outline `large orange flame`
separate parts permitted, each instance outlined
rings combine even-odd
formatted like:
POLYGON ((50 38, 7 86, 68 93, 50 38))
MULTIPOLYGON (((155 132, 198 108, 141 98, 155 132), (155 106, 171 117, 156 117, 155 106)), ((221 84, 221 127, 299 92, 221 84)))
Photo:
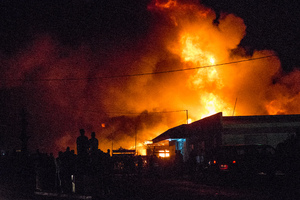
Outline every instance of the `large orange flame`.
MULTIPOLYGON (((155 36, 159 35, 159 43, 165 45, 168 57, 163 58, 168 61, 165 65, 158 65, 160 58, 151 52, 147 58, 147 53, 143 56, 156 68, 163 67, 167 68, 174 67, 185 69, 181 74, 168 74, 162 79, 153 76, 145 82, 152 83, 156 81, 159 83, 152 88, 156 93, 144 93, 143 98, 147 97, 154 102, 148 100, 146 106, 142 103, 138 106, 130 107, 138 110, 143 108, 152 109, 164 109, 168 110, 185 109, 189 110, 189 117, 188 121, 194 121, 218 112, 223 112, 223 115, 250 115, 288 113, 293 112, 299 112, 299 107, 294 111, 289 111, 283 106, 284 102, 296 101, 284 94, 280 95, 276 94, 278 86, 272 85, 272 80, 280 71, 280 62, 276 56, 258 60, 248 61, 248 59, 274 55, 273 51, 255 51, 252 56, 247 56, 243 48, 238 46, 241 40, 246 35, 246 27, 242 19, 232 14, 223 14, 220 19, 218 26, 212 22, 216 17, 214 11, 193 3, 181 3, 175 0, 163 1, 156 0, 148 7, 153 11, 163 15, 168 19, 170 23, 158 23, 155 36), (244 62, 236 62, 236 61, 244 60, 244 62), (225 65, 219 65, 223 63, 229 63, 225 65)), ((163 122, 169 128, 185 122, 184 115, 177 115, 173 121, 167 120, 163 122)), ((166 130, 166 126, 157 126, 155 130, 148 130, 150 133, 143 132, 144 138, 154 137, 166 130)), ((287 88, 279 88, 283 91, 287 88)), ((146 85, 146 89, 150 88, 146 85)))
MULTIPOLYGON (((63 81, 24 82, 25 91, 32 90, 28 98, 35 99, 31 103, 31 112, 40 113, 41 126, 47 124, 43 129, 50 135, 56 132, 55 141, 62 151, 68 146, 75 150, 75 139, 78 134, 78 128, 87 128, 87 136, 92 131, 96 132, 101 149, 115 148, 137 148, 139 153, 144 152, 143 142, 157 136, 170 128, 189 122, 195 121, 218 112, 223 112, 223 115, 247 115, 292 114, 300 113, 299 103, 300 99, 300 72, 296 70, 289 74, 282 74, 281 69, 281 64, 277 56, 265 57, 276 54, 272 50, 255 51, 250 55, 239 45, 246 33, 246 27, 243 20, 233 14, 221 14, 218 23, 214 23, 216 16, 214 11, 199 4, 199 1, 154 0, 148 7, 154 19, 146 35, 142 38, 137 38, 130 48, 113 51, 97 50, 83 44, 74 49, 70 49, 61 45, 49 35, 38 37, 25 52, 20 53, 8 62, 10 69, 5 72, 5 76, 16 80, 35 77, 46 80, 60 79, 63 81), (109 79, 96 77, 117 77, 124 74, 129 76, 109 79), (250 60, 249 59, 267 57, 263 59, 250 60)), ((4 83, 14 88, 20 82, 4 83)))

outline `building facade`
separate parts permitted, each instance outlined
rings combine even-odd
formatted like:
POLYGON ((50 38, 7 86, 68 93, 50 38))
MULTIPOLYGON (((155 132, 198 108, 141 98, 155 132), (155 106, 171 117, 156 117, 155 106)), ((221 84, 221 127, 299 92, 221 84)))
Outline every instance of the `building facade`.
POLYGON ((158 150, 168 152, 170 157, 175 156, 175 152, 180 152, 183 156, 184 160, 187 161, 191 152, 196 152, 197 156, 212 149, 217 146, 223 145, 242 144, 265 144, 273 146, 275 148, 280 143, 292 136, 298 133, 299 135, 300 125, 300 115, 280 115, 246 116, 223 116, 221 112, 189 124, 184 124, 170 129, 153 139, 153 143, 151 147, 148 148, 148 155, 152 153, 159 156, 158 150))

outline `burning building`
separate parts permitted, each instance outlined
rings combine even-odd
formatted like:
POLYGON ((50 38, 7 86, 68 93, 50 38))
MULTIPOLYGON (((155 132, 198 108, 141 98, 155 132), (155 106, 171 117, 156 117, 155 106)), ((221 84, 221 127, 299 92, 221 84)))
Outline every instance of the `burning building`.
POLYGON ((198 155, 202 152, 208 151, 217 146, 224 145, 251 144, 265 144, 273 146, 275 148, 279 143, 283 142, 291 136, 296 135, 300 128, 300 115, 271 115, 249 116, 223 116, 221 112, 189 124, 184 124, 170 129, 153 139, 153 143, 150 147, 148 153, 157 155, 158 150, 165 150, 169 151, 171 156, 175 156, 175 150, 180 151, 183 155, 186 161, 192 149, 196 151, 198 155))
MULTIPOLYGON (((75 150, 75 141, 80 129, 84 128, 87 133, 96 132, 100 150, 111 148, 112 142, 116 148, 121 146, 127 149, 137 149, 138 154, 145 154, 143 143, 146 139, 153 138, 166 130, 189 121, 196 121, 219 112, 226 116, 237 115, 284 115, 299 114, 300 88, 300 71, 296 68, 288 72, 282 69, 280 57, 275 50, 264 48, 257 49, 250 43, 242 46, 243 39, 249 34, 246 20, 235 14, 228 12, 217 12, 194 0, 164 0, 142 1, 78 1, 71 5, 69 1, 62 1, 58 4, 46 1, 36 1, 31 5, 22 2, 5 4, 4 8, 5 12, 1 12, 3 25, 1 42, 0 62, 1 66, 0 101, 1 137, 19 139, 21 127, 16 115, 24 107, 28 112, 28 147, 32 149, 38 148, 44 152, 57 152, 63 150, 68 146, 75 150), (187 120, 185 110, 190 112, 187 120)), ((163 156, 171 155, 173 150, 159 152, 163 156)), ((10 149, 18 148, 11 144, 10 149)))

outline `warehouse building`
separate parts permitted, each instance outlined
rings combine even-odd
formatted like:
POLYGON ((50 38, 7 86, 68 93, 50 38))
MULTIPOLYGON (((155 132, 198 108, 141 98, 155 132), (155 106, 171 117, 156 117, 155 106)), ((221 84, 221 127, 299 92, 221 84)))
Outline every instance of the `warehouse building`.
POLYGON ((180 152, 183 156, 184 160, 187 160, 191 151, 194 150, 198 155, 217 146, 235 144, 267 144, 276 148, 277 145, 296 133, 300 130, 300 115, 280 115, 246 116, 223 116, 221 112, 189 124, 184 124, 170 129, 153 139, 153 143, 148 146, 147 155, 154 155, 164 157, 171 157, 175 156, 175 152, 180 152))

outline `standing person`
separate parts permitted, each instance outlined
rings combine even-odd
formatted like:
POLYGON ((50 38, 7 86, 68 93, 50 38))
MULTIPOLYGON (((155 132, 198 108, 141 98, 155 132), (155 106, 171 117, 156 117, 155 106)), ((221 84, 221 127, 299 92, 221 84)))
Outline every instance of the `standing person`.
POLYGON ((92 132, 91 135, 91 139, 89 139, 89 144, 90 162, 90 167, 89 172, 91 180, 92 192, 93 193, 92 196, 97 196, 100 194, 99 191, 102 190, 102 174, 101 165, 100 167, 101 163, 102 165, 100 155, 98 152, 98 140, 95 136, 95 132, 92 132))
POLYGON ((73 174, 72 171, 72 154, 70 150, 70 147, 67 147, 65 152, 61 154, 61 167, 62 165, 61 177, 62 189, 64 193, 71 193, 72 189, 71 175, 73 174))
POLYGON ((84 177, 87 173, 88 169, 87 170, 89 158, 88 152, 89 148, 89 141, 87 137, 85 135, 85 131, 84 129, 80 129, 80 136, 76 138, 78 139, 76 140, 77 148, 77 155, 76 166, 77 166, 75 178, 76 180, 76 192, 80 194, 84 194, 84 177))
POLYGON ((88 137, 85 136, 85 131, 84 129, 80 129, 80 135, 77 139, 76 141, 77 147, 77 152, 78 156, 87 156, 89 147, 89 142, 88 137))
POLYGON ((91 139, 89 139, 89 143, 90 153, 93 155, 97 153, 98 148, 98 144, 99 144, 98 140, 95 136, 95 132, 92 132, 91 135, 91 139))

